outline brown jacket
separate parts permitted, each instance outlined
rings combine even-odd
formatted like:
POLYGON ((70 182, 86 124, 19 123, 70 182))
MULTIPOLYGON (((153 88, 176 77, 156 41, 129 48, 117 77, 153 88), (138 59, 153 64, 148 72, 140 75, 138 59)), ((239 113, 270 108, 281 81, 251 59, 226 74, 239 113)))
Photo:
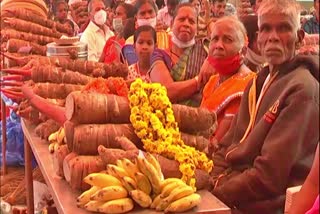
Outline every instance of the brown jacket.
MULTIPOLYGON (((239 143, 247 129, 250 119, 248 103, 249 92, 252 82, 247 87, 242 98, 239 111, 232 123, 231 127, 219 144, 219 148, 213 156, 214 168, 211 174, 212 192, 230 207, 235 207, 247 213, 274 213, 284 207, 284 196, 286 188, 303 183, 311 167, 314 154, 319 138, 319 66, 316 59, 298 56, 281 68, 279 73, 266 91, 256 115, 256 120, 249 134, 242 143, 239 143)), ((264 68, 258 75, 256 82, 256 99, 258 100, 263 84, 269 73, 268 68, 264 68)))

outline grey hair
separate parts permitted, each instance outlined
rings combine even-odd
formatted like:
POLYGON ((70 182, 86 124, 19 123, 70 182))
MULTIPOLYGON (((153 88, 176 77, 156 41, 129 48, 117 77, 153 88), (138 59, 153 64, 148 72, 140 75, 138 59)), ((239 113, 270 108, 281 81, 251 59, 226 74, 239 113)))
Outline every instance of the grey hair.
POLYGON ((242 22, 235 16, 225 16, 219 19, 214 23, 213 28, 216 24, 223 23, 224 23, 228 25, 233 27, 233 29, 235 29, 237 33, 239 41, 240 41, 241 47, 244 47, 246 42, 247 34, 246 30, 242 22))
POLYGON ((103 2, 104 5, 104 1, 102 0, 91 0, 88 4, 88 9, 89 15, 91 13, 92 9, 92 4, 95 2, 103 2))
POLYGON ((273 14, 282 14, 287 16, 291 18, 296 29, 294 30, 299 30, 301 26, 300 21, 300 16, 301 6, 294 0, 263 0, 261 3, 257 12, 258 16, 258 27, 260 27, 260 17, 265 15, 269 16, 273 14))

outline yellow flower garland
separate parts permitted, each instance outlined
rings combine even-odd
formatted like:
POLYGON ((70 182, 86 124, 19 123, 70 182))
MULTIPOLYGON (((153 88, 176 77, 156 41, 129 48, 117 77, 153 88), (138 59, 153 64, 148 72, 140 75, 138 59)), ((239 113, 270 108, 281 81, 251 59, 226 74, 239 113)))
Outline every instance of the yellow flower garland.
POLYGON ((171 102, 167 96, 166 88, 158 83, 145 83, 140 79, 136 79, 131 85, 129 93, 129 98, 131 111, 130 120, 138 137, 142 140, 146 151, 159 154, 170 159, 174 159, 180 163, 179 169, 182 174, 182 180, 194 187, 195 185, 195 181, 194 177, 196 168, 202 169, 209 173, 212 169, 213 163, 204 153, 199 151, 192 147, 185 145, 181 138, 178 126, 175 120, 171 102))

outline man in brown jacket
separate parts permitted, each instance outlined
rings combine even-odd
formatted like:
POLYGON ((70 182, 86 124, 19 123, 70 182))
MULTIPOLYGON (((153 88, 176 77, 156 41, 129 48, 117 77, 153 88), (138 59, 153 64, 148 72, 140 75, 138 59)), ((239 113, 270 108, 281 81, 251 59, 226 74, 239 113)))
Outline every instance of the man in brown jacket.
POLYGON ((258 10, 258 45, 263 57, 267 60, 268 64, 247 87, 243 95, 238 115, 234 118, 231 127, 216 149, 213 154, 214 167, 211 175, 212 193, 229 206, 245 213, 263 213, 274 214, 284 208, 284 196, 287 187, 298 185, 303 183, 312 165, 312 161, 319 138, 319 68, 318 59, 314 60, 310 57, 295 56, 295 52, 302 40, 304 35, 299 26, 299 9, 294 0, 264 0, 258 10))

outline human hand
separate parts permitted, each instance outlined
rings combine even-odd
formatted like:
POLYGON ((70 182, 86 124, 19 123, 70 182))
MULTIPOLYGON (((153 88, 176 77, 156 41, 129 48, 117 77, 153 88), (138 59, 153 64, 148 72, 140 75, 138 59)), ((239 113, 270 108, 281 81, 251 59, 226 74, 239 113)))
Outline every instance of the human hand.
POLYGON ((199 81, 198 79, 200 86, 200 88, 203 88, 208 81, 209 81, 210 77, 216 73, 216 72, 213 67, 209 64, 208 60, 206 59, 203 64, 200 70, 199 77, 199 81))

